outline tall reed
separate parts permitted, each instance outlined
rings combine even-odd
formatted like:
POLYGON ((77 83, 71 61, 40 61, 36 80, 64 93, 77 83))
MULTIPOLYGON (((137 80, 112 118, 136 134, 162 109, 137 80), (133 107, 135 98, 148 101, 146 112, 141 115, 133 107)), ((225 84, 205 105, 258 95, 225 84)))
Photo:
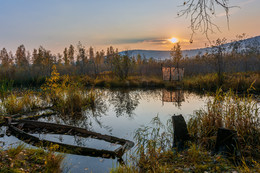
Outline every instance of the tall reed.
POLYGON ((188 124, 188 128, 191 135, 195 139, 201 144, 207 146, 210 150, 214 145, 215 137, 217 133, 217 129, 220 127, 224 127, 229 129, 236 130, 238 134, 239 140, 245 153, 249 153, 255 157, 259 158, 260 150, 260 117, 259 106, 256 101, 252 99, 252 95, 248 94, 242 96, 236 95, 233 91, 223 92, 220 88, 216 93, 214 98, 208 100, 206 108, 196 111, 195 115, 191 117, 191 118, 188 124))

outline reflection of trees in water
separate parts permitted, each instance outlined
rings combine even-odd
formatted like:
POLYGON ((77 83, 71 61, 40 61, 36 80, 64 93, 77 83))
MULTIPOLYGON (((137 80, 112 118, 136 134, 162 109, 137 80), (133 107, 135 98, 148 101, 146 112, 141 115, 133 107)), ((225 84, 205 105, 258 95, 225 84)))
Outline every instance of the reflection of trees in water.
POLYGON ((157 100, 161 100, 162 94, 161 95, 161 90, 157 89, 153 90, 143 90, 139 91, 140 98, 143 98, 141 99, 148 101, 146 102, 150 102, 150 100, 157 101, 157 100))
MULTIPOLYGON (((72 115, 65 115, 59 114, 47 118, 47 121, 54 123, 61 124, 69 125, 77 127, 84 128, 88 130, 93 130, 94 124, 98 124, 99 127, 105 129, 110 133, 112 132, 112 128, 113 127, 104 125, 100 120, 102 116, 106 115, 106 112, 108 108, 107 104, 103 98, 104 94, 98 91, 94 91, 95 93, 95 104, 91 107, 86 107, 85 110, 80 113, 72 115)), ((75 136, 74 137, 74 143, 78 145, 79 146, 86 146, 86 139, 81 137, 75 136)), ((61 141, 62 137, 61 135, 59 140, 61 141)))
POLYGON ((185 101, 184 95, 184 91, 183 90, 179 90, 171 91, 163 90, 162 93, 162 99, 163 103, 166 102, 171 102, 175 103, 176 108, 177 107, 181 107, 181 103, 185 101))
POLYGON ((131 91, 131 92, 128 90, 122 90, 118 91, 112 91, 108 101, 114 106, 114 108, 117 117, 122 116, 125 114, 131 117, 134 115, 134 111, 138 105, 139 104, 140 96, 139 91, 131 91))
POLYGON ((95 104, 91 107, 86 107, 85 110, 79 113, 73 115, 68 115, 57 114, 57 115, 46 118, 48 120, 47 121, 59 124, 71 125, 72 126, 84 128, 88 130, 91 130, 93 127, 93 123, 97 123, 101 128, 104 128, 110 132, 112 131, 112 128, 109 126, 104 126, 100 120, 101 117, 106 114, 107 108, 108 110, 107 105, 105 101, 102 97, 103 97, 103 94, 102 93, 98 91, 94 91, 95 93, 95 104))

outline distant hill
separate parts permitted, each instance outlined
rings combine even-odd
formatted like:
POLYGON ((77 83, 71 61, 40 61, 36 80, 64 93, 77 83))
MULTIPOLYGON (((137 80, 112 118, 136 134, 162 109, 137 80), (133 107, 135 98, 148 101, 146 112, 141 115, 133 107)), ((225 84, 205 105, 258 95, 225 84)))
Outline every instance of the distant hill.
MULTIPOLYGON (((143 58, 151 58, 151 57, 158 60, 162 60, 169 59, 170 57, 170 51, 149 50, 127 50, 129 51, 124 51, 120 52, 121 55, 126 54, 127 54, 131 57, 135 56, 136 58, 139 53, 142 57, 143 58)), ((185 58, 185 56, 189 57, 193 57, 200 53, 203 54, 207 52, 210 52, 211 48, 200 48, 202 49, 197 49, 183 50, 182 53, 185 58)), ((254 37, 246 39, 241 41, 242 48, 243 50, 245 46, 251 44, 255 45, 258 41, 259 46, 260 44, 260 36, 256 36, 258 37, 254 37)), ((234 43, 233 42, 225 44, 225 48, 226 46, 228 51, 230 44, 234 43)))

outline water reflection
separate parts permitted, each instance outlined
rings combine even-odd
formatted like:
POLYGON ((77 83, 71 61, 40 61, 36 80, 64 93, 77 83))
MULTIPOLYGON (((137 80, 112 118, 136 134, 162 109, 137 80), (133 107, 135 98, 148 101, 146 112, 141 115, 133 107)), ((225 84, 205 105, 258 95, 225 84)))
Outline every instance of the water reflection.
POLYGON ((173 91, 163 90, 162 93, 162 104, 164 104, 164 102, 171 102, 175 103, 175 106, 180 107, 181 107, 181 103, 185 101, 184 92, 183 90, 177 90, 173 91))
POLYGON ((52 116, 45 118, 39 120, 42 121, 46 121, 55 123, 59 124, 63 124, 72 126, 84 128, 88 130, 93 130, 93 124, 97 124, 100 127, 106 129, 110 132, 112 131, 112 127, 110 126, 103 125, 102 121, 101 120, 102 116, 105 116, 108 108, 107 104, 104 98, 104 94, 101 92, 97 90, 96 92, 95 90, 95 104, 91 107, 83 108, 82 107, 83 111, 73 115, 67 114, 58 114, 54 116, 52 116))
POLYGON ((114 110, 116 114, 117 117, 123 116, 125 114, 129 116, 127 117, 133 117, 134 113, 134 111, 138 105, 139 104, 140 96, 138 91, 132 91, 130 94, 130 90, 122 90, 120 91, 116 91, 109 93, 111 94, 109 98, 109 103, 113 105, 114 106, 114 110))
MULTIPOLYGON (((205 105, 206 97, 192 93, 185 92, 167 91, 159 89, 157 90, 119 90, 95 89, 94 92, 98 92, 95 106, 86 110, 79 114, 74 116, 70 115, 55 115, 48 117, 40 118, 39 121, 43 121, 60 124, 70 125, 87 129, 91 131, 109 135, 133 141, 134 132, 143 125, 145 126, 149 125, 151 119, 158 115, 163 123, 166 124, 167 120, 174 114, 183 114, 186 121, 195 109, 197 110, 205 105), (181 108, 176 107, 176 103, 178 107, 178 102, 180 107, 181 108), (166 97, 168 92, 169 97, 166 97)), ((114 163, 115 166, 115 160, 103 159, 101 163, 99 158, 68 154, 66 156, 66 162, 72 165, 70 172, 84 172, 85 167, 89 168, 89 172, 108 172, 114 163)), ((80 146, 88 146, 99 147, 103 149, 111 149, 112 146, 93 141, 86 140, 86 138, 82 138, 77 136, 55 135, 49 133, 43 138, 55 141, 80 146)), ((3 138, 0 137, 0 147, 6 146, 5 148, 20 141, 18 139, 12 136, 8 137, 3 129, 0 128, 0 133, 5 134, 3 138)))

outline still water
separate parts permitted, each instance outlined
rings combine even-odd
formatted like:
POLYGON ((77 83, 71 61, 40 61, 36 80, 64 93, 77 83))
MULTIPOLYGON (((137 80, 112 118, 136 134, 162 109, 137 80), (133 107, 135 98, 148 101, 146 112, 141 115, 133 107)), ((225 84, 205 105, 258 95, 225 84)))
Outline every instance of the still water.
MULTIPOLYGON (((97 101, 97 105, 94 110, 88 110, 81 114, 73 117, 68 115, 69 116, 52 115, 54 116, 39 119, 38 121, 50 122, 54 123, 70 125, 87 129, 96 132, 130 140, 135 142, 133 138, 136 130, 141 127, 149 125, 151 121, 157 115, 164 124, 175 114, 182 114, 187 121, 190 115, 194 114, 194 111, 204 107, 208 98, 205 96, 187 92, 179 91, 155 90, 100 90, 98 89, 94 91, 98 93, 97 101)), ((109 172, 110 169, 118 164, 116 159, 105 159, 96 157, 82 156, 70 154, 67 154, 64 163, 64 172, 74 172, 78 173, 89 172, 109 172)), ((43 139, 47 139, 52 141, 81 146, 92 147, 98 149, 102 149, 113 150, 119 146, 115 145, 111 145, 110 143, 94 139, 89 139, 72 136, 60 135, 32 134, 43 139)), ((16 138, 17 137, 4 135, 5 136, 0 138, 0 147, 5 149, 13 145, 24 143, 16 138)), ((0 134, 5 134, 7 127, 0 127, 0 134)), ((134 151, 133 147, 130 152, 134 151)))

